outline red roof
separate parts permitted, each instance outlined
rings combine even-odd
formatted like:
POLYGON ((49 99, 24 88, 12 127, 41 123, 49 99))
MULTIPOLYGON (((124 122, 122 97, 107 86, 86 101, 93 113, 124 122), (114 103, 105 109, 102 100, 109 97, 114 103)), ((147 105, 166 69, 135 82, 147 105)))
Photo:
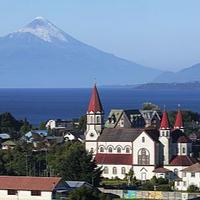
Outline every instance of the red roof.
POLYGON ((56 186, 61 180, 61 178, 59 177, 38 177, 20 176, 0 176, 0 189, 5 190, 9 189, 18 190, 26 190, 31 191, 35 190, 44 191, 53 191, 56 186))
POLYGON ((181 136, 177 139, 177 143, 190 143, 190 141, 188 137, 184 135, 181 136))
POLYGON ((93 90, 92 89, 92 94, 90 100, 88 108, 88 112, 102 112, 103 110, 103 109, 99 96, 98 91, 95 83, 93 90))
POLYGON ((161 124, 160 125, 160 129, 169 129, 169 123, 167 113, 168 112, 164 111, 162 117, 161 124))
POLYGON ((181 166, 189 166, 197 162, 198 161, 194 158, 187 156, 181 155, 183 156, 177 155, 179 156, 175 156, 170 162, 170 165, 181 166))
POLYGON ((174 129, 178 129, 183 128, 183 124, 181 111, 179 109, 176 116, 176 120, 174 125, 174 129))
POLYGON ((158 173, 167 173, 172 171, 165 168, 161 167, 154 169, 153 172, 158 173))
POLYGON ((95 160, 97 164, 113 164, 128 165, 132 165, 133 163, 133 159, 132 154, 108 154, 98 153, 97 155, 96 153, 95 160))

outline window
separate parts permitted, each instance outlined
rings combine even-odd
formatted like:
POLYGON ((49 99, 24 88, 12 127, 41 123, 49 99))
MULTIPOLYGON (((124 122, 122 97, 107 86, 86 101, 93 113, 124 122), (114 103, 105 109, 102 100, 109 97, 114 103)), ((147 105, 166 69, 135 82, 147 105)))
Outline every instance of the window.
POLYGON ((90 133, 90 137, 94 137, 94 133, 90 133))
POLYGON ((91 148, 90 153, 94 153, 94 148, 91 148))
POLYGON ((178 169, 176 167, 174 170, 174 173, 177 177, 178 175, 178 169))
POLYGON ((179 180, 178 182, 177 180, 177 186, 181 185, 180 184, 179 180))
POLYGON ((126 172, 126 171, 125 167, 122 167, 121 170, 121 174, 125 174, 126 172))
POLYGON ((186 181, 184 181, 183 184, 183 186, 186 186, 186 181))
POLYGON ((90 119, 90 123, 93 123, 93 116, 91 116, 90 119))
POLYGON ((138 153, 138 164, 141 165, 149 165, 150 163, 150 154, 148 150, 144 148, 143 148, 139 150, 138 153))
POLYGON ((17 195, 17 190, 8 190, 7 193, 9 195, 17 195))
POLYGON ((112 153, 112 147, 109 147, 108 152, 111 153, 112 153))
POLYGON ((142 137, 142 143, 146 142, 145 141, 145 137, 142 137))
POLYGON ((126 153, 130 153, 130 148, 127 147, 126 149, 126 153))
POLYGON ((119 146, 117 149, 117 153, 121 153, 121 148, 119 146))
POLYGON ((182 148, 182 153, 186 154, 185 153, 185 147, 182 148))
POLYGON ((100 117, 98 115, 96 119, 97 119, 97 124, 100 123, 100 117))
POLYGON ((191 172, 191 177, 195 177, 195 172, 191 172))
POLYGON ((182 177, 186 177, 186 172, 183 172, 182 175, 182 177))
POLYGON ((104 167, 104 174, 108 174, 109 172, 109 171, 108 167, 104 167))
POLYGON ((102 147, 100 147, 100 152, 104 152, 104 148, 102 147))
POLYGON ((31 191, 31 196, 41 196, 41 191, 36 190, 32 190, 34 191, 31 191))
POLYGON ((113 174, 117 174, 117 168, 115 167, 113 167, 113 174))

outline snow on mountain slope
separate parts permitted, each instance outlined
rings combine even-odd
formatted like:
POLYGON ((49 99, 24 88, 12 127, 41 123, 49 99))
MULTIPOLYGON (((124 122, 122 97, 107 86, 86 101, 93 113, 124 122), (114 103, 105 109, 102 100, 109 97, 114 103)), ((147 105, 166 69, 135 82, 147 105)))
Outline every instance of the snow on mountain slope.
POLYGON ((63 42, 68 42, 68 40, 65 34, 62 30, 58 29, 57 27, 47 20, 45 18, 41 17, 36 17, 31 23, 8 36, 13 37, 13 34, 18 33, 30 33, 34 35, 47 42, 51 42, 56 39, 63 42))

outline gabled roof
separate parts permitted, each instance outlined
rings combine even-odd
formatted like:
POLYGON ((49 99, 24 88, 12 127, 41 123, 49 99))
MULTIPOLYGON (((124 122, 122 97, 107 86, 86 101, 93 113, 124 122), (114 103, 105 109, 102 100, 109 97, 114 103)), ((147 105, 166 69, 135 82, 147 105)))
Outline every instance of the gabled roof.
POLYGON ((163 167, 159 167, 155 169, 154 168, 153 172, 158 173, 167 173, 172 171, 163 167))
POLYGON ((141 129, 125 128, 105 128, 99 138, 98 137, 98 142, 131 142, 135 140, 144 130, 145 129, 141 129))
POLYGON ((196 163, 182 170, 184 172, 200 172, 200 163, 196 163))
POLYGON ((179 137, 177 141, 177 143, 191 143, 190 139, 185 135, 183 135, 179 137))
POLYGON ((177 113, 175 122, 174 127, 174 129, 179 129, 183 128, 183 124, 182 115, 180 109, 179 109, 177 113))
POLYGON ((172 143, 189 143, 192 141, 187 137, 189 136, 186 136, 184 132, 183 132, 179 129, 174 129, 176 130, 172 131, 171 135, 172 141, 172 143))
POLYGON ((58 184, 61 180, 61 178, 59 177, 38 177, 20 176, 0 176, 0 189, 3 190, 11 189, 14 190, 25 190, 29 191, 33 190, 46 191, 53 191, 58 184))
POLYGON ((160 129, 169 129, 170 128, 168 118, 167 112, 165 111, 164 110, 162 117, 161 124, 160 125, 160 129))
POLYGON ((93 88, 92 93, 89 104, 88 108, 88 112, 103 112, 103 109, 100 99, 96 85, 96 83, 93 88))
POLYGON ((96 154, 95 158, 96 164, 111 164, 116 165, 114 164, 127 165, 132 165, 133 163, 133 158, 132 154, 109 154, 99 153, 97 154, 96 154))
POLYGON ((196 159, 185 155, 186 156, 182 155, 178 155, 178 156, 173 157, 171 161, 170 160, 170 165, 177 166, 189 166, 197 162, 197 161, 196 159))

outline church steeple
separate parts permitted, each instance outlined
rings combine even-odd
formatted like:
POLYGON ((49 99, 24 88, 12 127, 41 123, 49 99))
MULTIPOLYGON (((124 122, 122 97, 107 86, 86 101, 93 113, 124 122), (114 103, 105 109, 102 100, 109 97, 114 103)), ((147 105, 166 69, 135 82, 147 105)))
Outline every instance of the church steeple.
POLYGON ((161 122, 160 127, 160 129, 170 129, 169 126, 168 116, 166 111, 164 109, 161 122))
POLYGON ((96 85, 96 83, 93 88, 92 93, 89 104, 88 108, 88 112, 95 112, 93 113, 99 112, 103 112, 103 109, 100 99, 96 85))
POLYGON ((85 133, 86 145, 86 149, 94 154, 98 153, 97 152, 97 140, 101 133, 103 129, 104 121, 104 115, 103 108, 96 85, 96 83, 93 88, 87 112, 87 128, 85 133))
POLYGON ((180 108, 178 108, 178 109, 175 122, 174 127, 174 129, 181 129, 179 130, 184 131, 183 122, 182 118, 182 114, 180 110, 180 108))

